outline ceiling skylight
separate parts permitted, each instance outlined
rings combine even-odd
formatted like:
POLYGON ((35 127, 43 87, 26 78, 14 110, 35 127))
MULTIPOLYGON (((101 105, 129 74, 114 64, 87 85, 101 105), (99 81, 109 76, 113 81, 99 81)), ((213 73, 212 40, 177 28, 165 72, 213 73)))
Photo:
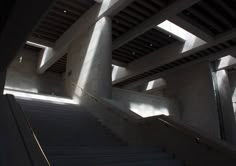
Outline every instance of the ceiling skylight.
POLYGON ((182 52, 188 51, 192 49, 200 46, 206 43, 206 42, 199 38, 193 34, 189 32, 175 24, 167 20, 161 23, 162 24, 157 25, 157 29, 158 28, 167 32, 184 41, 185 43, 182 52))

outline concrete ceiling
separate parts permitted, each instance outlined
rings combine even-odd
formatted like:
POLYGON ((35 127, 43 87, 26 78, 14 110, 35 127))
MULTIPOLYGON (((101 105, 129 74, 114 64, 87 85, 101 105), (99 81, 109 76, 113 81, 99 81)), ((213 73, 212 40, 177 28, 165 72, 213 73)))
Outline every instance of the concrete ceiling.
POLYGON ((178 41, 170 35, 168 35, 154 28, 145 33, 130 41, 117 49, 113 50, 113 60, 114 60, 127 64, 144 56, 150 54, 150 53, 163 47, 178 41))
POLYGON ((235 28, 236 23, 236 1, 232 0, 202 0, 202 1, 185 10, 179 14, 177 15, 179 16, 193 25, 204 31, 209 34, 209 35, 214 36, 221 34, 234 28, 235 28))
POLYGON ((116 15, 112 18, 113 22, 113 31, 112 36, 113 34, 113 40, 117 39, 119 37, 136 26, 142 23, 149 18, 159 12, 174 1, 175 0, 136 0, 130 4, 124 9, 122 10, 116 15))
POLYGON ((90 0, 56 0, 46 15, 42 19, 38 25, 34 30, 32 33, 32 37, 42 39, 40 40, 45 40, 49 42, 55 43, 68 28, 77 20, 92 6, 97 2, 90 0))
MULTIPOLYGON (((152 78, 158 74, 201 59, 223 51, 235 46, 236 40, 235 30, 236 12, 236 5, 234 0, 194 0, 190 1, 178 0, 133 0, 131 3, 116 14, 112 16, 112 23, 113 51, 112 55, 114 64, 117 64, 129 67, 132 63, 145 57, 158 50, 173 44, 183 42, 160 30, 156 29, 156 25, 166 20, 178 19, 177 23, 181 23, 181 27, 185 28, 192 33, 206 38, 208 43, 203 47, 194 50, 192 54, 187 52, 188 56, 182 56, 177 59, 151 69, 146 69, 139 73, 117 82, 113 85, 122 87, 147 78, 152 78), (217 38, 224 38, 218 42, 217 38)), ((94 0, 57 0, 47 14, 41 21, 32 33, 32 36, 55 43, 56 40, 60 38, 62 34, 92 6, 96 3, 94 0)), ((66 65, 66 54, 47 70, 61 73, 65 72, 66 65)))
POLYGON ((54 72, 61 74, 63 74, 66 70, 67 58, 67 54, 65 54, 65 55, 61 57, 58 61, 51 66, 47 71, 54 72))
POLYGON ((131 84, 139 80, 143 79, 148 78, 152 79, 152 76, 154 76, 158 74, 175 68, 191 62, 197 61, 203 58, 207 58, 207 57, 217 53, 220 52, 224 51, 224 50, 234 46, 236 46, 236 38, 218 44, 202 50, 192 54, 186 57, 181 58, 172 62, 168 63, 153 69, 146 71, 141 74, 139 74, 127 79, 116 84, 115 85, 115 86, 120 87, 127 86, 125 85, 131 84))
MULTIPOLYGON (((34 30, 33 31, 31 36, 30 39, 34 38, 35 41, 40 41, 41 43, 39 44, 52 43, 49 45, 53 45, 71 26, 73 24, 90 8, 96 3, 94 0, 56 0, 47 13, 41 20, 34 30)), ((66 65, 67 59, 66 55, 61 58, 53 65, 47 70, 50 71, 58 73, 62 73, 66 71, 66 65)))

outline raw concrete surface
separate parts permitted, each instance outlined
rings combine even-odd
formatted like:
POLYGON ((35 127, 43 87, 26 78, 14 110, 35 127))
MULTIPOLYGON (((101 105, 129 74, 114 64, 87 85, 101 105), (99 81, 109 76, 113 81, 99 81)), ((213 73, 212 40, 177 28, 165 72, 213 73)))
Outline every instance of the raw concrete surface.
POLYGON ((127 110, 130 110, 134 112, 143 117, 147 117, 161 115, 173 116, 175 119, 179 119, 179 114, 178 103, 173 99, 165 97, 155 96, 146 94, 123 89, 113 88, 112 93, 112 99, 115 101, 127 110))
POLYGON ((38 57, 38 53, 35 52, 30 50, 22 49, 14 60, 9 67, 7 73, 5 88, 15 90, 44 94, 53 95, 65 96, 65 92, 64 81, 62 75, 55 73, 51 72, 47 72, 42 75, 38 75, 36 69, 37 71, 38 57), (21 59, 22 56, 22 61, 21 59))
POLYGON ((166 87, 163 92, 164 96, 174 98, 178 101, 179 105, 180 114, 180 118, 183 122, 188 124, 200 130, 205 133, 214 137, 218 137, 220 136, 218 116, 216 105, 216 101, 215 99, 211 73, 210 68, 208 63, 199 63, 201 64, 196 64, 190 67, 185 68, 178 70, 163 77, 166 82, 166 87))

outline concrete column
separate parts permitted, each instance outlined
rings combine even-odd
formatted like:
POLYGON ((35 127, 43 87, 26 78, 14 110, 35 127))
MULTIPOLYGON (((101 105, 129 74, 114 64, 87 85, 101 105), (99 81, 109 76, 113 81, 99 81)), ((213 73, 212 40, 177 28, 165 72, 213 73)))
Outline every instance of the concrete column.
POLYGON ((6 76, 6 72, 4 71, 0 71, 0 95, 4 94, 3 93, 4 88, 5 84, 6 76))
MULTIPOLYGON (((72 44, 69 55, 68 62, 68 68, 72 71, 71 80, 74 84, 75 88, 72 93, 77 97, 81 97, 83 93, 81 89, 85 90, 90 93, 102 97, 109 98, 111 97, 112 87, 111 75, 112 69, 112 23, 111 19, 107 17, 103 17, 90 29, 84 35, 79 38, 72 44)), ((67 85, 68 87, 68 80, 67 85)))
POLYGON ((225 137, 226 141, 236 144, 236 126, 234 112, 232 102, 230 86, 228 76, 226 70, 220 70, 216 72, 216 77, 218 89, 218 93, 220 102, 220 105, 222 113, 222 118, 224 125, 225 137))

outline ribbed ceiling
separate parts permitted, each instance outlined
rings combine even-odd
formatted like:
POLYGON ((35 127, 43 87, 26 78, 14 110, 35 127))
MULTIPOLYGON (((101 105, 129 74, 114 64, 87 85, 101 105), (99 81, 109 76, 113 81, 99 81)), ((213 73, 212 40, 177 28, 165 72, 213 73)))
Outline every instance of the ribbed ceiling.
POLYGON ((119 12, 116 16, 113 17, 113 40, 114 40, 119 37, 123 34, 130 30, 136 26, 160 11, 170 4, 174 0, 137 0, 133 2, 123 10, 119 12))
POLYGON ((127 64, 139 58, 149 54, 154 51, 159 49, 169 44, 178 41, 175 39, 170 35, 168 35, 156 29, 151 29, 142 35, 136 38, 117 49, 115 50, 113 50, 113 59, 127 64))
POLYGON ((219 52, 236 45, 236 39, 232 39, 234 40, 229 40, 227 41, 205 49, 191 55, 177 60, 167 64, 163 65, 151 70, 147 71, 143 73, 130 78, 116 84, 114 86, 121 87, 126 85, 137 81, 154 75, 171 69, 194 61, 199 59, 204 58, 211 55, 212 54, 219 52))
MULTIPOLYGON (((38 53, 43 49, 38 47, 37 47, 26 44, 23 46, 24 49, 36 52, 37 53, 38 53)), ((40 54, 35 54, 38 55, 40 54)))
POLYGON ((49 11, 46 15, 41 21, 34 31, 33 30, 32 36, 38 38, 46 40, 50 42, 54 42, 58 39, 59 39, 62 34, 77 20, 94 4, 95 4, 95 1, 91 0, 56 0, 54 4, 52 6, 49 11))
POLYGON ((214 36, 230 30, 236 27, 236 1, 232 0, 203 0, 201 1, 195 5, 179 14, 179 16, 192 24, 197 27, 204 31, 210 35, 214 36))
POLYGON ((62 57, 47 70, 48 71, 55 72, 56 73, 63 74, 66 70, 67 58, 67 54, 66 54, 62 57))

